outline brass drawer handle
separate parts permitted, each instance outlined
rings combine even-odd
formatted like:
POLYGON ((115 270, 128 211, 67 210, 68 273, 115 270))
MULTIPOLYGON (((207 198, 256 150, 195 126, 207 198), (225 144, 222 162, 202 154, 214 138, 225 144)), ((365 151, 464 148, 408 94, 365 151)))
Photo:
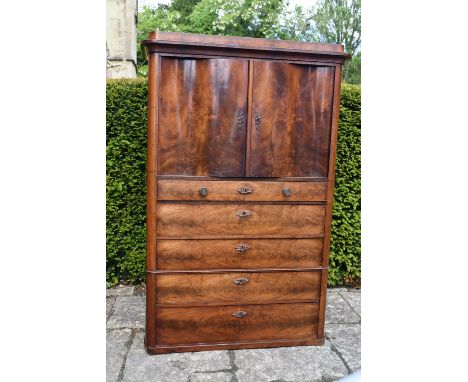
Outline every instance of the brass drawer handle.
POLYGON ((239 311, 234 313, 233 312, 233 316, 237 318, 245 318, 243 317, 247 316, 247 312, 243 311, 239 311))
POLYGON ((243 186, 239 188, 238 191, 241 194, 249 194, 253 192, 253 190, 247 187, 243 186))
POLYGON ((283 188, 282 192, 285 197, 287 197, 291 196, 292 192, 293 191, 288 188, 283 188))
POLYGON ((208 193, 208 189, 205 187, 201 187, 199 190, 199 194, 202 196, 206 196, 208 193))
POLYGON ((245 278, 240 278, 233 281, 233 283, 237 285, 244 285, 249 282, 249 279, 245 278))
POLYGON ((238 244, 235 248, 236 252, 240 253, 242 252, 246 252, 250 247, 246 244, 238 244))
POLYGON ((243 211, 238 211, 237 214, 239 217, 247 217, 251 215, 251 212, 247 210, 241 210, 243 211))

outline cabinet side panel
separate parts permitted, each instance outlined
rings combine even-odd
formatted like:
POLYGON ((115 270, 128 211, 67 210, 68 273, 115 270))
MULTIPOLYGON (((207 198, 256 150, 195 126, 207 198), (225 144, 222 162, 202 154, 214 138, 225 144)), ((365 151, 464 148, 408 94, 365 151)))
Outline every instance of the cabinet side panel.
MULTIPOLYGON (((324 251, 322 261, 322 267, 328 267, 329 262, 331 231, 331 227, 333 204, 333 198, 335 178, 335 168, 338 130, 338 123, 340 102, 341 80, 342 67, 338 65, 335 69, 334 81, 333 104, 333 109, 331 129, 330 151, 329 162, 327 198, 325 216, 324 239, 324 251)), ((322 286, 319 319, 318 332, 319 338, 323 336, 324 332, 326 297, 328 270, 324 270, 322 273, 322 286)))
POLYGON ((331 227, 333 200, 335 177, 336 151, 337 147, 338 121, 340 104, 341 74, 342 70, 341 66, 337 66, 335 70, 334 83, 333 114, 332 121, 330 145, 328 176, 328 182, 325 223, 324 255, 323 260, 323 266, 327 268, 330 249, 331 227))
MULTIPOLYGON (((147 213, 146 236, 146 270, 156 270, 156 214, 157 192, 156 172, 157 164, 157 141, 158 119, 158 75, 159 67, 158 63, 159 59, 158 55, 154 54, 150 54, 148 58, 148 66, 149 70, 148 83, 149 88, 148 97, 148 112, 147 139, 148 143, 147 158, 147 213)), ((146 346, 150 347, 155 345, 155 307, 156 293, 155 288, 156 284, 154 278, 147 274, 146 281, 146 333, 145 340, 146 346)))

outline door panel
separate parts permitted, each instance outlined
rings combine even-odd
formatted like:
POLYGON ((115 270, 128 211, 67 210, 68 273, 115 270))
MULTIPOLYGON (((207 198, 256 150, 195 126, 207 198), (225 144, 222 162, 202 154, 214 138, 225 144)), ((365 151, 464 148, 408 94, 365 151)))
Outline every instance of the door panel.
POLYGON ((332 111, 334 76, 334 67, 317 66, 269 61, 254 61, 253 76, 253 100, 250 163, 247 176, 258 177, 327 177, 332 111))
POLYGON ((211 59, 162 57, 160 64, 159 129, 159 141, 158 174, 165 175, 221 176, 230 177, 244 176, 248 77, 248 64, 247 60, 227 59, 211 59))

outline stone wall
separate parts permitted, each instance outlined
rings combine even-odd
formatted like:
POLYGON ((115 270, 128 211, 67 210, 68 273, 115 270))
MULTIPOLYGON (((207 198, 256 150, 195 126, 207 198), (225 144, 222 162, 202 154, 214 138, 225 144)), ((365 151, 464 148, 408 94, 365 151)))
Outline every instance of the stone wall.
POLYGON ((106 0, 107 11, 106 30, 107 70, 106 69, 107 78, 136 78, 136 31, 137 9, 137 0, 106 0))

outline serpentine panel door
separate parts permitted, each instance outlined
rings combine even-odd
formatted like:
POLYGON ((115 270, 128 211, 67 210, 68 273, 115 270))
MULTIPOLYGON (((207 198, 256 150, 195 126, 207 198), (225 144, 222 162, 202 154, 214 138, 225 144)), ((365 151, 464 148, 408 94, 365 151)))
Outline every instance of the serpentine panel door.
POLYGON ((248 176, 257 177, 305 177, 326 178, 328 174, 328 166, 333 103, 334 67, 271 61, 254 61, 253 78, 253 104, 250 161, 248 176))
POLYGON ((242 177, 245 173, 246 118, 247 112, 248 61, 239 59, 218 59, 161 57, 160 66, 159 140, 159 175, 219 176, 224 177, 242 177))

